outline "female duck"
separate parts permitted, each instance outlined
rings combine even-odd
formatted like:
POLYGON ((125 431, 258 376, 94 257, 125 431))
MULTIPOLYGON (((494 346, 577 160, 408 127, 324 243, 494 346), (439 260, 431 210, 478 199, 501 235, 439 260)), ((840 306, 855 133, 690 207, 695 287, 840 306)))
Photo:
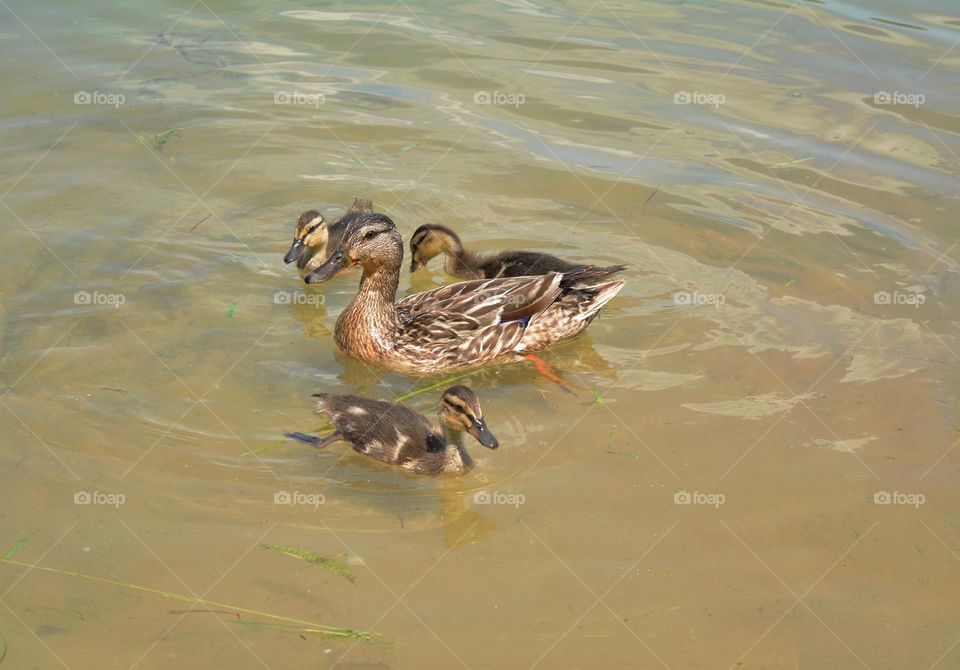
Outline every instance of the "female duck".
POLYGON ((305 283, 323 282, 358 264, 363 272, 357 297, 339 316, 335 330, 335 342, 346 354, 391 370, 422 373, 508 361, 579 335, 623 286, 623 280, 596 283, 603 274, 588 268, 531 277, 501 278, 461 282, 395 300, 404 250, 402 240, 389 216, 374 213, 361 215, 351 223, 341 243, 324 264, 305 277, 305 283))
POLYGON ((287 436, 322 449, 337 440, 347 441, 356 452, 414 473, 435 475, 446 474, 463 474, 474 465, 463 445, 463 434, 468 433, 484 446, 491 449, 498 449, 499 443, 486 426, 477 396, 469 387, 459 385, 446 389, 439 403, 439 413, 442 429, 434 425, 423 416, 399 404, 354 396, 316 393, 318 411, 329 415, 334 427, 334 433, 322 439, 301 433, 288 433, 287 436))
POLYGON ((328 257, 327 249, 336 249, 342 239, 343 233, 351 221, 361 214, 373 212, 372 201, 356 198, 351 206, 340 219, 331 224, 317 210, 309 210, 300 215, 296 223, 294 239, 283 259, 286 264, 296 261, 301 274, 305 274, 320 266, 328 257))
POLYGON ((482 254, 465 250, 457 234, 448 227, 435 224, 427 224, 419 227, 410 238, 411 263, 410 268, 411 273, 424 266, 433 258, 441 253, 445 255, 444 270, 450 275, 466 279, 527 276, 545 274, 549 272, 568 272, 581 268, 590 268, 596 272, 596 277, 607 276, 623 270, 626 266, 620 265, 601 267, 572 263, 551 255, 537 252, 509 250, 493 254, 482 254))

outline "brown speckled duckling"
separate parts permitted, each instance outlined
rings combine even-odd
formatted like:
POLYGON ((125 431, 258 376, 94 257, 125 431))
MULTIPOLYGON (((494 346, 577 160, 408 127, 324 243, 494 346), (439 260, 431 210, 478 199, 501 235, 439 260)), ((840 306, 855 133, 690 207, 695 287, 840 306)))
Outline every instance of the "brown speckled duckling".
POLYGON ((624 270, 624 265, 604 267, 573 263, 549 254, 528 251, 510 250, 492 254, 483 254, 469 251, 464 248, 458 235, 448 227, 436 224, 426 224, 419 227, 410 238, 411 263, 410 268, 411 273, 424 266, 436 255, 445 254, 444 271, 453 276, 466 279, 531 276, 557 272, 564 273, 580 269, 592 269, 594 278, 599 279, 624 270))
POLYGON ((500 444, 486 426, 478 398, 471 388, 459 384, 446 390, 438 403, 442 430, 423 416, 400 404, 353 396, 324 393, 316 394, 318 412, 329 414, 335 432, 323 439, 301 433, 287 433, 287 436, 318 448, 323 448, 338 440, 346 441, 359 453, 417 474, 463 474, 474 465, 463 445, 463 433, 468 433, 485 447, 496 449, 500 444))
POLYGON ((300 215, 296 224, 293 242, 283 259, 286 264, 296 261, 301 274, 305 274, 320 266, 329 256, 328 250, 334 249, 338 246, 349 223, 362 214, 373 212, 372 201, 356 198, 353 203, 340 219, 333 223, 329 223, 322 214, 315 210, 309 210, 300 215))

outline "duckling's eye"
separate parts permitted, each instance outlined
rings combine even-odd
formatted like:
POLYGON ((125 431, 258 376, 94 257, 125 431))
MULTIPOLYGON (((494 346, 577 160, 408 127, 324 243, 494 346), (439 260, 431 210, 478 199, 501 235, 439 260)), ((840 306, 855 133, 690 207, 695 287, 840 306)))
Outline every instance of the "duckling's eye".
POLYGON ((459 413, 464 414, 466 413, 466 411, 463 406, 458 405, 456 405, 454 406, 459 413))

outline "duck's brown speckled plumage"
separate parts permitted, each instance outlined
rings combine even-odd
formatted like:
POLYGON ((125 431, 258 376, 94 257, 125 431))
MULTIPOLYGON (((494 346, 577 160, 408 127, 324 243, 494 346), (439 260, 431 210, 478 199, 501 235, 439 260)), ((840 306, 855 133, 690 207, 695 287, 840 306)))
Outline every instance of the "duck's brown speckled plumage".
POLYGON ((320 266, 329 256, 329 251, 336 249, 343 239, 343 235, 350 223, 362 214, 371 213, 373 209, 372 200, 356 198, 341 218, 332 223, 328 223, 320 212, 313 210, 309 210, 300 215, 296 223, 294 239, 291 247, 284 258, 285 263, 296 261, 297 269, 304 275, 320 266))
POLYGON ((436 224, 426 224, 419 227, 410 238, 411 273, 424 266, 436 255, 445 254, 444 271, 453 276, 468 279, 531 276, 554 272, 567 273, 577 270, 591 269, 592 273, 591 280, 599 280, 624 270, 626 266, 618 265, 603 267, 570 262, 549 254, 528 251, 512 250, 488 254, 473 252, 465 249, 458 235, 448 227, 436 224))
POLYGON ((329 415, 335 433, 323 440, 299 433, 289 433, 288 436, 321 448, 338 440, 346 441, 356 452, 418 474, 463 474, 474 465, 463 445, 463 432, 469 432, 486 446, 497 449, 498 443, 486 427, 477 397, 469 387, 455 386, 445 391, 440 401, 441 428, 423 416, 400 404, 354 396, 325 393, 316 394, 318 411, 329 415))
POLYGON ((339 247, 325 264, 304 279, 309 283, 327 280, 351 265, 362 265, 363 274, 356 299, 338 317, 334 340, 346 354, 395 371, 432 372, 516 359, 517 355, 529 353, 581 334, 601 309, 623 286, 622 280, 597 283, 597 270, 582 267, 563 274, 554 272, 538 276, 485 279, 457 283, 395 300, 404 250, 401 238, 390 218, 380 214, 360 215, 350 226, 339 247))

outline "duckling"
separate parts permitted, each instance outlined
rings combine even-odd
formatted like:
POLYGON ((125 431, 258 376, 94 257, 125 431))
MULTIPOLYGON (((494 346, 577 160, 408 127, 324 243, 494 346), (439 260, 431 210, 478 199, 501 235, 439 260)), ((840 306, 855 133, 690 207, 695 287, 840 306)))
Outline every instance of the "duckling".
POLYGON ((608 276, 625 269, 624 265, 604 267, 572 263, 551 255, 537 252, 510 250, 492 254, 481 254, 464 249, 459 236, 448 227, 436 224, 424 224, 413 233, 409 243, 411 254, 410 273, 425 266, 430 260, 441 253, 445 254, 444 270, 449 274, 458 278, 472 279, 542 275, 551 272, 568 272, 583 268, 590 268, 596 278, 608 276))
POLYGON ((339 243, 349 223, 359 215, 373 212, 372 201, 357 198, 340 219, 330 224, 321 213, 315 210, 305 211, 297 220, 293 242, 283 259, 286 264, 297 261, 297 266, 302 275, 321 265, 328 257, 327 249, 334 249, 339 243))
POLYGON ((446 389, 439 402, 439 414, 442 430, 423 416, 400 404, 347 395, 325 393, 315 394, 318 412, 329 414, 335 432, 323 439, 301 433, 287 433, 286 436, 321 449, 338 440, 346 441, 357 452, 414 473, 431 475, 452 474, 462 475, 474 466, 463 444, 463 433, 468 433, 486 448, 497 449, 500 443, 489 430, 484 420, 478 397, 470 387, 457 385, 446 389))
POLYGON ((585 330, 601 310, 623 287, 623 280, 598 281, 605 271, 579 267, 569 272, 460 282, 396 299, 405 246, 392 220, 381 213, 359 215, 350 225, 341 242, 324 264, 304 277, 307 284, 327 281, 352 267, 361 266, 363 271, 357 296, 336 321, 334 341, 342 351, 358 359, 391 370, 423 374, 499 362, 516 361, 546 347, 576 337, 585 330))

